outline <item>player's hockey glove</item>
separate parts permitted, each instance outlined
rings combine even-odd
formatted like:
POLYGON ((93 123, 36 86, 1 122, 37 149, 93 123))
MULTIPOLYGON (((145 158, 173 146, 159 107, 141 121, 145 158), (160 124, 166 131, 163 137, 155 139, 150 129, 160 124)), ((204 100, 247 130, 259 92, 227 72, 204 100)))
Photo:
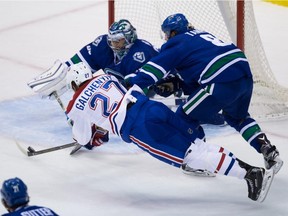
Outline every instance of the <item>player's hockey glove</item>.
POLYGON ((155 93, 163 97, 168 97, 173 94, 175 94, 180 91, 181 91, 182 94, 181 87, 181 86, 183 82, 179 77, 172 74, 170 75, 169 75, 165 78, 159 81, 154 85, 153 84, 153 89, 155 93))
POLYGON ((121 83, 127 90, 131 88, 132 86, 130 79, 131 78, 128 78, 124 79, 121 83))
POLYGON ((96 147, 100 146, 104 143, 109 141, 109 132, 106 130, 102 128, 95 125, 93 125, 92 128, 92 136, 90 141, 85 145, 84 146, 86 149, 91 150, 96 146, 96 147))

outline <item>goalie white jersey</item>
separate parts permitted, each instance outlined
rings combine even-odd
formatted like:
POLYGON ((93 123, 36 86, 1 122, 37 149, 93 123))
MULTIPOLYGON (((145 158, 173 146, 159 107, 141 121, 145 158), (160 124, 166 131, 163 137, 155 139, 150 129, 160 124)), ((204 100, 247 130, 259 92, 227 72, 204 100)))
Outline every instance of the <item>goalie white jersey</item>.
POLYGON ((73 133, 74 137, 79 143, 83 145, 89 142, 91 138, 91 126, 94 124, 106 129, 111 133, 119 135, 120 133, 120 129, 124 121, 126 114, 126 108, 128 103, 134 100, 133 96, 128 93, 138 87, 134 86, 126 95, 126 89, 119 83, 115 77, 108 75, 101 75, 94 78, 79 88, 75 93, 67 108, 67 116, 73 120, 73 133))

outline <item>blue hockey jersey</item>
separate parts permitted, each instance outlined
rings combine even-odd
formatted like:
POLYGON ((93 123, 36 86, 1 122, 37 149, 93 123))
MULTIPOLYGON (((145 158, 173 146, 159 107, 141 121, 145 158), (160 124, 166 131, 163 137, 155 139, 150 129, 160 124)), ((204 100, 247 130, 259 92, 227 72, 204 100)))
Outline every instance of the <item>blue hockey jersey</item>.
POLYGON ((114 62, 104 69, 107 74, 111 74, 115 76, 120 80, 123 80, 125 77, 130 75, 140 68, 146 63, 153 57, 157 55, 160 52, 155 47, 145 40, 137 39, 122 60, 118 62, 114 58, 114 62))
POLYGON ((23 206, 25 207, 21 207, 17 208, 14 212, 7 213, 2 215, 3 216, 26 216, 24 215, 31 216, 29 215, 38 216, 59 216, 54 211, 46 207, 38 206, 23 206))
POLYGON ((133 44, 126 55, 120 60, 119 60, 110 47, 107 42, 107 35, 101 35, 95 39, 92 43, 87 44, 68 61, 65 63, 69 66, 76 63, 83 62, 87 64, 91 67, 93 73, 101 69, 106 73, 116 76, 119 80, 123 80, 125 76, 126 76, 134 72, 142 66, 153 57, 158 54, 158 50, 153 47, 150 43, 144 40, 137 39, 133 44))
POLYGON ((91 67, 93 73, 101 69, 103 69, 109 65, 113 63, 114 57, 114 53, 107 43, 107 35, 102 35, 97 37, 94 41, 86 45, 69 60, 65 63, 69 66, 73 65, 71 64, 76 64, 80 62, 83 62, 87 64, 91 67))
POLYGON ((160 80, 164 76, 166 76, 171 69, 176 69, 173 73, 177 72, 183 79, 186 85, 198 83, 204 85, 213 82, 227 82, 238 79, 244 76, 252 76, 248 62, 243 52, 232 43, 226 43, 218 39, 210 33, 194 29, 175 36, 162 45, 160 53, 152 59, 137 72, 137 76, 130 78, 128 82, 131 85, 136 84, 143 88, 151 85, 160 80))

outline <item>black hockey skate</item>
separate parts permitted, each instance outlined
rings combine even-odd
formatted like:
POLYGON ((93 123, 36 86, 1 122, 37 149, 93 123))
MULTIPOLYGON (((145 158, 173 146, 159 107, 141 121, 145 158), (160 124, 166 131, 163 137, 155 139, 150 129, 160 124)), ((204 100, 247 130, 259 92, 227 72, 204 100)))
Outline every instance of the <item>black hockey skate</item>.
POLYGON ((279 152, 276 147, 277 146, 271 145, 271 144, 269 140, 267 138, 265 134, 262 134, 257 137, 258 142, 261 144, 261 149, 260 149, 263 155, 266 169, 273 169, 275 174, 277 174, 283 165, 283 161, 281 160, 279 156, 279 152))
POLYGON ((248 187, 248 197, 253 200, 255 201, 262 202, 264 201, 268 193, 274 177, 274 173, 272 169, 270 170, 265 170, 264 168, 252 167, 247 172, 244 178, 246 180, 248 187))
POLYGON ((199 169, 194 169, 190 167, 186 164, 182 164, 182 166, 181 167, 184 174, 195 176, 206 177, 214 177, 217 176, 213 173, 207 170, 199 169))

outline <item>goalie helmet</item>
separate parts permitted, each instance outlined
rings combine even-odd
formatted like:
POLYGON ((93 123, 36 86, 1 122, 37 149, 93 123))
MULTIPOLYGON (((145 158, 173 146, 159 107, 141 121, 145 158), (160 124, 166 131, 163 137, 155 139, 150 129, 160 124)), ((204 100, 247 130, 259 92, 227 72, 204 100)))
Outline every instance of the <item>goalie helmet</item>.
POLYGON ((138 37, 137 38, 137 33, 135 28, 133 26, 129 21, 125 19, 122 19, 117 22, 115 22, 110 26, 108 34, 108 44, 117 56, 121 59, 126 55, 130 48, 138 37), (115 43, 119 42, 121 39, 125 39, 123 46, 119 47, 120 46, 115 46, 115 43))
POLYGON ((165 35, 167 39, 170 39, 171 37, 171 32, 175 30, 176 34, 182 33, 187 31, 188 30, 190 26, 188 21, 184 15, 180 13, 179 13, 168 16, 165 20, 164 20, 161 26, 161 28, 165 35))
POLYGON ((29 197, 27 191, 27 187, 24 182, 20 179, 16 177, 14 178, 9 179, 5 181, 4 180, 1 190, 1 197, 4 202, 4 205, 8 206, 10 208, 14 208, 19 206, 26 205, 29 201, 29 197))
POLYGON ((93 76, 91 71, 88 67, 87 65, 82 62, 80 62, 80 63, 72 65, 68 69, 67 75, 66 78, 67 87, 68 89, 72 89, 72 83, 75 83, 78 87, 84 82, 92 78, 93 76))

